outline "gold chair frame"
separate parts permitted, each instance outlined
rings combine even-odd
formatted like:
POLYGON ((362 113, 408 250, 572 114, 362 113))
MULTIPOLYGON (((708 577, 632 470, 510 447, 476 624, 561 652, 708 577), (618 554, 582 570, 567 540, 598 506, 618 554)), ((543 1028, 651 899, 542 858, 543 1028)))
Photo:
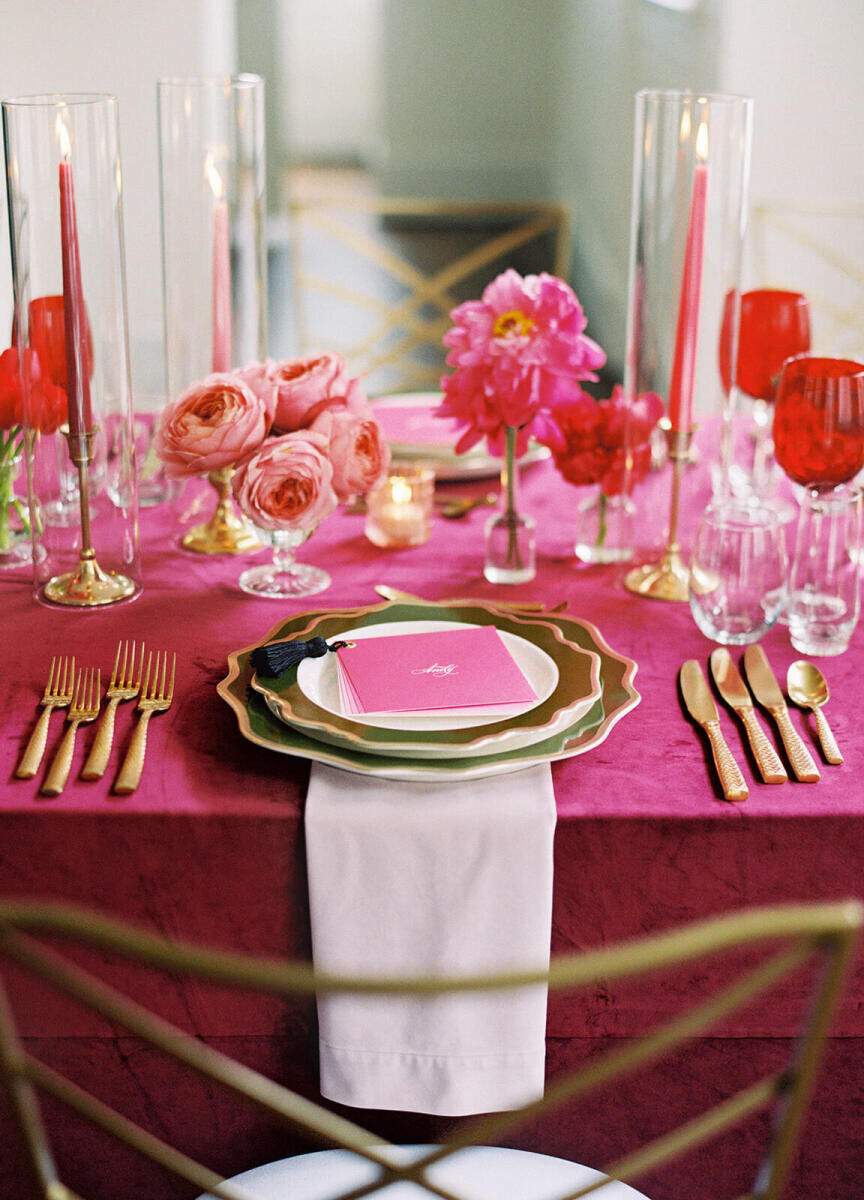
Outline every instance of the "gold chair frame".
MULTIPOLYGON (((607 1177, 627 1182, 673 1159, 760 1110, 774 1107, 774 1123, 769 1148, 753 1189, 738 1200, 777 1200, 786 1179, 828 1028, 856 942, 864 911, 857 901, 746 910, 608 948, 553 959, 548 973, 528 972, 449 979, 336 977, 316 972, 309 965, 211 950, 158 936, 83 909, 47 903, 0 902, 0 954, 189 1067, 243 1095, 324 1144, 349 1150, 380 1166, 380 1179, 340 1198, 356 1200, 398 1179, 410 1179, 443 1200, 460 1199, 425 1176, 426 1168, 465 1147, 496 1142, 521 1123, 663 1055, 751 1001, 812 960, 818 963, 800 1032, 786 1068, 764 1076, 679 1127, 602 1168, 607 1177), (448 1140, 413 1162, 396 1165, 387 1156, 389 1142, 199 1042, 39 941, 36 935, 56 936, 167 971, 276 995, 352 993, 425 995, 442 992, 516 988, 544 981, 554 990, 586 988, 757 945, 770 947, 764 958, 719 991, 639 1039, 614 1048, 547 1086, 545 1097, 522 1108, 465 1121, 448 1140)), ((0 985, 0 1070, 28 1157, 38 1195, 45 1200, 83 1200, 60 1181, 41 1116, 36 1088, 41 1088, 111 1135, 209 1194, 228 1200, 243 1200, 242 1195, 213 1172, 171 1147, 33 1057, 20 1042, 6 992, 0 985)), ((595 1182, 560 1199, 576 1200, 603 1185, 595 1182)))
POLYGON ((554 252, 551 270, 565 279, 569 269, 570 221, 566 207, 548 202, 452 202, 407 198, 387 198, 351 193, 293 198, 288 201, 297 329, 300 351, 338 350, 345 358, 352 373, 368 375, 384 367, 397 367, 402 372, 388 391, 438 387, 442 368, 426 368, 409 357, 423 345, 440 349, 442 336, 450 325, 449 312, 460 302, 453 289, 479 271, 505 261, 509 255, 548 234, 554 237, 554 252), (349 222, 357 214, 409 220, 509 223, 511 227, 487 237, 469 251, 429 273, 349 222), (397 303, 352 287, 348 281, 336 282, 310 267, 304 238, 313 230, 332 239, 394 279, 406 292, 397 303), (321 345, 309 325, 305 297, 314 292, 375 314, 377 321, 366 334, 354 343, 321 345))

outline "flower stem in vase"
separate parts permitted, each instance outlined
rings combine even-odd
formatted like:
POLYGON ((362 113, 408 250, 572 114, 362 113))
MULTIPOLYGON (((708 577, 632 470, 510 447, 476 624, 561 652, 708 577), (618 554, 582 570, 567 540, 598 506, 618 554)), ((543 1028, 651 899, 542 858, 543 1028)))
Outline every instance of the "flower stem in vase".
POLYGON ((271 563, 247 569, 240 576, 238 582, 240 589, 251 595, 279 599, 312 595, 327 589, 331 583, 331 578, 327 572, 310 564, 298 563, 295 558, 295 550, 314 533, 314 527, 307 529, 261 529, 257 531, 261 541, 272 546, 273 554, 271 563))
POLYGON ((633 554, 633 523, 636 505, 625 492, 609 495, 598 486, 580 501, 577 507, 577 533, 574 550, 577 560, 588 563, 603 564, 629 561, 633 554))
POLYGON ((508 425, 506 433, 506 450, 501 475, 502 511, 490 518, 486 525, 486 557, 484 571, 486 579, 494 583, 516 584, 530 581, 536 575, 535 550, 535 523, 532 518, 520 515, 518 511, 518 467, 515 454, 517 429, 508 425))
POLYGON ((182 546, 186 549, 205 554, 239 554, 259 549, 262 543, 246 522, 236 511, 231 495, 230 481, 234 468, 229 466, 208 473, 207 478, 217 493, 217 505, 213 515, 207 523, 192 528, 181 539, 182 546))

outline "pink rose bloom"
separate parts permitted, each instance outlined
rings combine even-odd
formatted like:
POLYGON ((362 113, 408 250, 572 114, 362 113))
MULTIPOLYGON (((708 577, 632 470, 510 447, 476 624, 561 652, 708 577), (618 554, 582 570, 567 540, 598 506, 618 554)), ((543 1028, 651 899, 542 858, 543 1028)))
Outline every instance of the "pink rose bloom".
POLYGON ((270 423, 272 424, 277 402, 277 385, 274 377, 275 361, 267 358, 264 362, 254 361, 239 369, 232 372, 234 376, 240 379, 249 386, 251 390, 263 400, 266 406, 270 423))
POLYGON ((271 530, 288 529, 311 530, 337 507, 338 500, 332 486, 333 470, 327 455, 327 439, 321 434, 308 429, 266 439, 260 447, 242 462, 232 477, 233 494, 242 511, 258 527, 271 530))
POLYGON ((169 477, 182 478, 207 473, 232 465, 261 444, 270 427, 265 401, 233 374, 216 373, 191 386, 163 410, 156 430, 155 447, 169 477))
POLYGON ((522 276, 512 269, 504 272, 484 290, 482 300, 465 302, 450 313, 455 325, 444 335, 444 344, 449 347, 446 363, 457 370, 442 380, 444 398, 438 411, 441 416, 456 418, 467 427, 456 448, 461 453, 485 436, 491 449, 496 450, 502 443, 507 426, 520 430, 517 453, 523 452, 532 433, 540 433, 548 423, 547 412, 563 388, 577 395, 579 381, 596 379, 595 370, 606 362, 603 350, 584 333, 587 321, 576 295, 565 282, 549 274, 522 276))
POLYGON ((328 453, 333 469, 333 487, 339 500, 343 501, 354 495, 366 494, 386 473, 390 460, 389 448, 382 438, 379 426, 372 416, 356 415, 348 407, 341 409, 327 409, 319 415, 311 428, 327 437, 329 446, 328 453))
POLYGON ((335 396, 343 403, 349 387, 344 361, 339 354, 325 353, 320 355, 271 363, 269 372, 276 388, 276 406, 274 424, 280 431, 289 432, 308 426, 335 396))

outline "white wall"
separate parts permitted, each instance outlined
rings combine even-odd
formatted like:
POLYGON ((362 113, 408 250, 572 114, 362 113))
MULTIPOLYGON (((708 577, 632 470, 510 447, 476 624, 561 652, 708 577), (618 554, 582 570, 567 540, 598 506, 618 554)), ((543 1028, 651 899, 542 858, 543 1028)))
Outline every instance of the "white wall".
MULTIPOLYGON (((25 3, 0 4, 4 18, 0 35, 0 77, 3 97, 44 92, 81 91, 109 92, 118 96, 123 175, 130 346, 134 389, 148 392, 161 390, 164 381, 158 158, 155 83, 160 75, 216 74, 231 71, 235 66, 233 0, 96 0, 29 0, 25 3)), ((12 291, 4 181, 0 189, 0 331, 11 328, 12 291)), ((7 344, 0 332, 0 350, 7 344)))

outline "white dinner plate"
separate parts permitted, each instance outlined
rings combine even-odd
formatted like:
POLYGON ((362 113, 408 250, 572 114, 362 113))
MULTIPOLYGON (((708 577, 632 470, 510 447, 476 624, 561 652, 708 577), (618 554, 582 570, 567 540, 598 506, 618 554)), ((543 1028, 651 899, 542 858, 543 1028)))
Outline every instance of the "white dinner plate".
POLYGON ((363 636, 382 636, 490 624, 496 627, 536 691, 538 700, 502 715, 459 714, 445 717, 426 714, 382 714, 345 717, 339 704, 337 667, 333 655, 305 661, 276 679, 253 675, 251 686, 261 695, 271 712, 287 724, 322 742, 363 753, 419 759, 451 758, 455 754, 478 757, 500 750, 518 749, 553 737, 590 708, 600 693, 599 658, 593 651, 574 644, 545 620, 521 620, 479 603, 475 608, 440 614, 416 606, 400 620, 375 621, 376 608, 341 622, 338 613, 318 613, 291 640, 322 636, 329 642, 363 636), (464 618, 456 621, 445 619, 449 614, 464 618))

